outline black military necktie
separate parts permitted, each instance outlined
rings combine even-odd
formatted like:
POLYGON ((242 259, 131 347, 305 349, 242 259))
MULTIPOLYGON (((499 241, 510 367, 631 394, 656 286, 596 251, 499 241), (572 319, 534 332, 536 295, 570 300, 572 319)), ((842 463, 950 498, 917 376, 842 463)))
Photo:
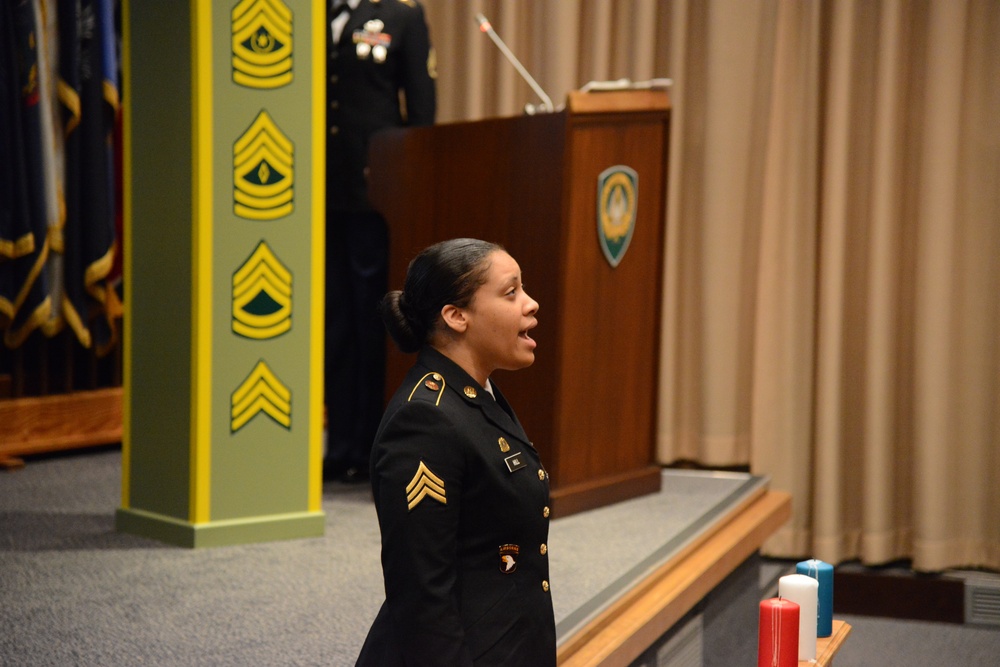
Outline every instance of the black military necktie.
POLYGON ((348 0, 332 0, 329 17, 329 21, 331 30, 331 38, 334 44, 338 44, 344 27, 349 19, 349 17, 343 15, 349 15, 352 10, 348 0))
POLYGON ((339 17, 343 13, 351 11, 351 8, 347 0, 339 0, 341 1, 334 0, 331 5, 330 20, 332 21, 339 17))

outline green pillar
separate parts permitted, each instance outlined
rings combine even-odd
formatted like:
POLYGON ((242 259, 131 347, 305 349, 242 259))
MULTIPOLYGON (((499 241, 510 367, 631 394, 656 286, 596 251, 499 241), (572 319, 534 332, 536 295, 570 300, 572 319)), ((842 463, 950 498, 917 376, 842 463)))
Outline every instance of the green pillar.
POLYGON ((325 134, 325 4, 308 0, 126 0, 123 6, 124 57, 125 303, 125 384, 122 505, 116 516, 117 529, 192 548, 323 535, 321 472, 325 134))

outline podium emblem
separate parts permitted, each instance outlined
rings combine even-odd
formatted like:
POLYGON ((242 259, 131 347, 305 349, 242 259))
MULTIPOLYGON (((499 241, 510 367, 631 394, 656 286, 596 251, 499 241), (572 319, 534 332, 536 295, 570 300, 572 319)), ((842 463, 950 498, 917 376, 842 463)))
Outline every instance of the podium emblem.
POLYGON ((597 217, 598 242, 605 257, 613 268, 619 265, 627 250, 633 234, 636 219, 638 175, 634 169, 623 165, 617 165, 604 170, 598 178, 597 217))

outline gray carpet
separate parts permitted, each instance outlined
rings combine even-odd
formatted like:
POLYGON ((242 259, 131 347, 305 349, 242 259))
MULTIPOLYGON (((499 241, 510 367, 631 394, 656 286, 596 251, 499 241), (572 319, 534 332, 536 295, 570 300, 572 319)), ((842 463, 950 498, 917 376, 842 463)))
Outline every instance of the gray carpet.
MULTIPOLYGON (((382 598, 377 525, 367 487, 326 484, 322 501, 327 515, 326 534, 320 538, 190 551, 114 532, 113 513, 120 504, 120 452, 113 449, 36 459, 23 470, 0 474, 0 666, 208 665, 352 665, 382 598)), ((745 477, 711 477, 672 472, 662 493, 554 521, 551 538, 553 597, 561 630, 586 611, 587 605, 642 571, 656 552, 690 537, 690 516, 707 515, 745 488, 745 477)), ((847 619, 855 630, 837 661, 837 667, 897 665, 919 666, 999 664, 1000 630, 890 621, 858 617, 847 619)))
POLYGON ((837 616, 852 626, 852 632, 835 659, 835 667, 982 667, 1000 665, 1000 628, 914 621, 903 622, 890 619, 845 615, 837 616))
POLYGON ((345 665, 357 652, 381 598, 377 524, 365 488, 330 485, 323 494, 329 524, 324 538, 200 550, 181 549, 114 532, 113 511, 120 503, 120 454, 115 451, 34 462, 25 469, 0 476, 0 628, 0 662, 5 665, 345 665))
MULTIPOLYGON (((367 487, 326 483, 322 501, 328 520, 323 538, 197 550, 181 549, 114 531, 113 512, 120 504, 120 451, 107 450, 35 460, 24 469, 0 475, 0 628, 0 653, 4 665, 351 665, 383 598, 377 521, 367 487)), ((553 522, 549 541, 556 620, 581 620, 612 595, 608 591, 641 574, 657 551, 691 536, 691 516, 711 515, 747 482, 747 477, 676 472, 662 492, 553 522)))

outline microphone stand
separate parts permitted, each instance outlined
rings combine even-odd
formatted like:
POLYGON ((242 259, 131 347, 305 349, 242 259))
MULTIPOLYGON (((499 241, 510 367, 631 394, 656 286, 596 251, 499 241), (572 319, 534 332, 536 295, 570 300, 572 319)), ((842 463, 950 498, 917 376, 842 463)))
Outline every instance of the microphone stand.
MULTIPOLYGON (((542 101, 541 110, 547 112, 554 112, 554 106, 550 98, 523 66, 497 34, 483 14, 477 13, 475 17, 481 31, 488 35, 497 47, 542 101)), ((530 115, 534 113, 536 108, 530 104, 525 107, 526 112, 530 115)))

